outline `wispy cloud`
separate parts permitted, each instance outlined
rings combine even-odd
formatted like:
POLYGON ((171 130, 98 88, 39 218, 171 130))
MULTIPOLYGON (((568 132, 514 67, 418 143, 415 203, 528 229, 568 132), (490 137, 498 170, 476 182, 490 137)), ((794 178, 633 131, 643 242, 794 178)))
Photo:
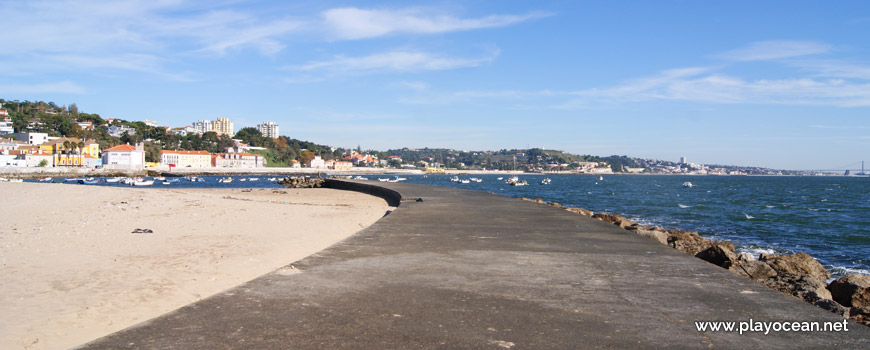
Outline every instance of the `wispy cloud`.
POLYGON ((498 56, 499 51, 493 51, 487 56, 475 58, 461 58, 410 50, 396 50, 356 57, 336 56, 330 60, 310 62, 301 66, 285 67, 288 69, 306 71, 316 71, 321 70, 335 72, 355 72, 394 71, 404 72, 420 71, 443 70, 478 66, 492 61, 498 56))
POLYGON ((426 82, 420 81, 400 81, 393 83, 393 86, 409 89, 417 91, 422 91, 426 90, 430 87, 426 82))
POLYGON ((781 59, 797 57, 820 54, 830 51, 831 46, 826 44, 810 41, 761 41, 752 43, 746 47, 714 55, 714 57, 728 60, 739 61, 760 61, 781 59))
POLYGON ((0 83, 0 94, 72 94, 85 94, 87 89, 73 82, 67 81, 61 81, 61 82, 38 84, 4 84, 0 83))
POLYGON ((420 9, 380 10, 352 8, 337 8, 325 11, 322 15, 327 30, 337 39, 360 39, 376 37, 399 33, 429 34, 497 27, 505 26, 525 21, 551 16, 553 14, 540 12, 522 15, 490 15, 478 18, 460 18, 446 14, 436 14, 420 9))

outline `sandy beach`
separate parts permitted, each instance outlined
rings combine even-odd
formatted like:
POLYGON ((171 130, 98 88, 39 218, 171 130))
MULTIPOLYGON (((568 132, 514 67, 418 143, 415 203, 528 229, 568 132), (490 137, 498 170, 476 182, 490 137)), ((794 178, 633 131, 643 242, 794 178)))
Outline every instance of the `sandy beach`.
POLYGON ((0 349, 58 349, 76 346, 191 303, 275 270, 327 247, 374 223, 391 209, 383 199, 359 193, 326 189, 228 189, 216 190, 116 188, 34 183, 0 183, 0 193, 5 202, 0 230, 0 349), (151 233, 132 233, 137 229, 149 229, 151 233))

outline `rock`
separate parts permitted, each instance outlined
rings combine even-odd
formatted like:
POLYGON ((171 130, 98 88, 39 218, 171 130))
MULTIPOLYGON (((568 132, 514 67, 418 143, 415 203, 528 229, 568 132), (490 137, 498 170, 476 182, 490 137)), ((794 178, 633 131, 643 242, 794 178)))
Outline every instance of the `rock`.
POLYGON ((854 321, 865 325, 870 327, 870 307, 864 308, 852 307, 849 311, 850 318, 854 321))
POLYGON ((670 230, 667 232, 678 232, 669 234, 667 241, 668 245, 676 249, 694 256, 701 252, 706 250, 715 245, 723 245, 733 252, 734 248, 732 244, 728 242, 712 241, 701 237, 697 232, 687 231, 670 230))
POLYGON ((536 197, 533 201, 540 204, 546 204, 546 203, 542 198, 538 197, 536 197))
POLYGON ((668 235, 666 232, 654 230, 648 230, 641 229, 637 230, 634 230, 635 233, 641 236, 652 239, 662 244, 667 245, 668 243, 668 235))
POLYGON ((833 300, 845 306, 851 307, 864 308, 870 307, 870 275, 852 274, 848 274, 830 283, 827 288, 833 296, 833 300))
POLYGON ((611 214, 598 213, 593 215, 592 217, 603 221, 620 227, 624 229, 632 225, 635 225, 635 223, 622 216, 611 214))
POLYGON ((307 177, 302 178, 296 177, 288 177, 281 180, 277 183, 282 185, 286 188, 319 188, 323 186, 325 179, 318 177, 317 178, 307 177))
POLYGON ((552 202, 551 204, 550 202, 550 205, 555 207, 558 208, 562 209, 566 209, 566 207, 556 202, 552 202))
POLYGON ((595 214, 592 211, 581 208, 569 208, 565 209, 567 210, 574 213, 591 217, 595 214))
POLYGON ((778 272, 777 276, 768 279, 762 282, 769 287, 790 295, 800 298, 810 303, 814 303, 822 299, 831 299, 831 293, 825 287, 824 281, 814 276, 804 274, 800 275, 782 274, 778 272))
POLYGON ((816 260, 808 254, 803 252, 799 252, 788 256, 770 255, 762 255, 760 260, 764 261, 774 269, 780 275, 809 275, 821 280, 826 280, 830 277, 830 273, 816 260))
POLYGON ((768 264, 762 261, 752 260, 742 260, 738 258, 738 265, 732 265, 730 269, 731 271, 749 278, 756 281, 763 281, 768 279, 777 275, 776 271, 771 268, 768 264))
POLYGON ((835 301, 826 299, 822 299, 813 303, 813 305, 829 311, 845 318, 849 317, 850 309, 841 305, 835 301))
POLYGON ((726 244, 714 244, 722 242, 715 242, 712 246, 694 255, 695 256, 706 261, 727 269, 737 264, 737 255, 733 252, 733 248, 729 248, 726 244))

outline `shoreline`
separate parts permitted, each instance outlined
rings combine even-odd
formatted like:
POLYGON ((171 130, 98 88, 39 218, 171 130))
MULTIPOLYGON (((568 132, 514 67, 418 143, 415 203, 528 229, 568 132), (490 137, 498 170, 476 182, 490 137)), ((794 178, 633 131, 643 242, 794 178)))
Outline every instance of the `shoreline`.
POLYGON ((152 176, 148 174, 174 174, 179 176, 194 175, 259 175, 270 174, 290 176, 332 175, 339 176, 362 175, 493 175, 543 176, 556 175, 597 176, 647 176, 738 177, 742 176, 755 177, 827 177, 870 178, 865 175, 847 175, 836 173, 820 175, 759 175, 693 174, 657 173, 580 173, 563 171, 553 172, 532 172, 505 170, 468 170, 446 169, 443 174, 427 174, 424 170, 412 169, 396 169, 360 167, 349 170, 342 170, 307 168, 281 168, 277 167, 255 168, 173 168, 165 167, 147 168, 140 170, 112 169, 96 169, 65 167, 44 168, 32 167, 0 167, 0 177, 22 179, 30 179, 46 177, 125 177, 152 176))
POLYGON ((362 193, 329 189, 149 189, 47 185, 32 183, 0 183, 5 199, 17 204, 4 210, 10 221, 0 231, 0 307, 6 315, 0 322, 0 349, 46 349, 74 347, 216 294, 273 271, 290 274, 296 271, 281 268, 343 240, 379 220, 391 208, 383 199, 362 193))

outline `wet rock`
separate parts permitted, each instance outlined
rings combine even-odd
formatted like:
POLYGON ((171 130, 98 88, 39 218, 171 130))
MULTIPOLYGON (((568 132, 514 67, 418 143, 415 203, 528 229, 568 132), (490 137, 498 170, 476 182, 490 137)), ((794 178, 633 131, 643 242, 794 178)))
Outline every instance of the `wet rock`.
POLYGON ((825 299, 821 299, 813 303, 813 305, 831 312, 836 314, 845 318, 849 317, 850 309, 832 300, 825 299))
POLYGON ((598 213, 593 215, 592 217, 603 221, 620 227, 625 229, 630 226, 635 225, 635 223, 628 219, 619 215, 611 214, 598 213))
MULTIPOLYGON (((727 269, 733 266, 737 265, 737 256, 733 251, 733 245, 730 249, 726 244, 715 244, 710 247, 694 255, 701 259, 727 269)), ((721 243, 720 241, 715 243, 721 243)))
POLYGON ((319 188, 323 186, 325 179, 319 177, 315 178, 309 177, 289 177, 281 179, 277 183, 282 185, 286 188, 319 188))
POLYGON ((833 300, 845 306, 851 307, 864 308, 870 307, 870 276, 858 274, 848 274, 830 283, 827 288, 832 294, 833 300))
POLYGON ((826 280, 830 278, 830 274, 818 261, 808 254, 803 252, 785 256, 775 255, 762 255, 760 260, 764 261, 774 269, 780 275, 809 275, 821 280, 826 280))
POLYGON ((592 211, 581 208, 569 208, 565 209, 567 210, 574 213, 591 217, 595 214, 592 211))
POLYGON ((771 268, 768 264, 762 261, 752 260, 747 260, 738 258, 738 265, 732 265, 729 270, 736 273, 747 277, 753 280, 761 282, 777 275, 776 271, 771 268))
POLYGON ((555 207, 558 208, 562 209, 566 209, 566 207, 556 202, 552 202, 551 204, 550 202, 550 205, 555 207))

